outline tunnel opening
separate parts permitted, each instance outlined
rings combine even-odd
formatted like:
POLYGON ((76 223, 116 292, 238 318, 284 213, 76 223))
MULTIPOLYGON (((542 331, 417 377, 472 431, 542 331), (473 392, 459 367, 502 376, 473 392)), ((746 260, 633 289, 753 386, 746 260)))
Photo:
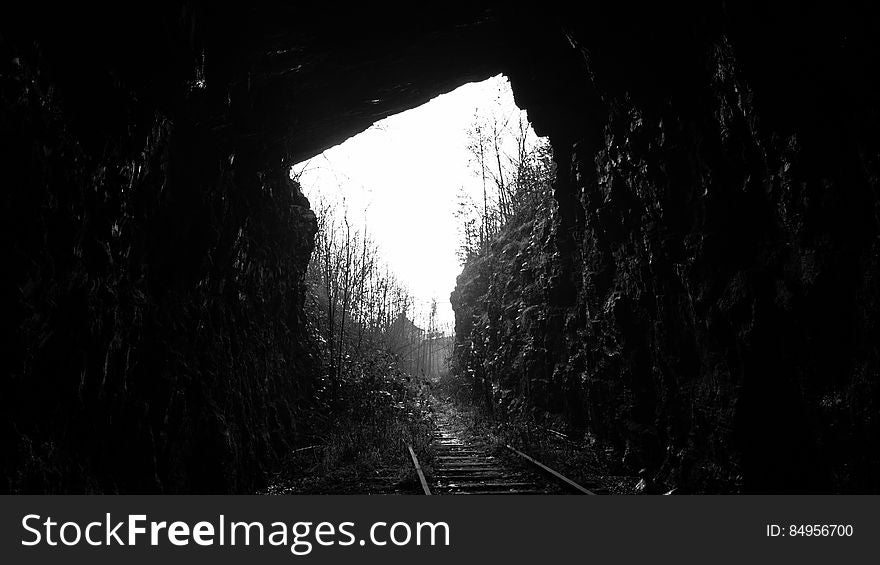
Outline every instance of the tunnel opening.
POLYGON ((487 247, 488 231, 497 232, 511 214, 510 208, 535 165, 539 143, 544 161, 551 159, 547 139, 536 137, 525 112, 516 107, 508 80, 500 74, 484 81, 466 84, 423 105, 379 121, 348 140, 292 167, 290 177, 297 182, 319 216, 323 209, 341 216, 333 224, 342 225, 343 219, 369 233, 380 252, 421 307, 437 300, 439 322, 451 332, 454 317, 448 301, 463 262, 481 246, 487 247))
MULTIPOLYGON (((310 202, 317 219, 316 243, 306 273, 306 309, 321 334, 333 384, 333 396, 344 397, 343 387, 359 388, 370 382, 370 395, 382 390, 381 381, 405 380, 404 392, 389 390, 386 399, 430 421, 440 406, 452 413, 477 411, 497 422, 507 421, 515 402, 548 408, 533 382, 524 385, 534 393, 527 395, 519 378, 488 380, 484 375, 475 380, 473 366, 479 364, 470 347, 477 337, 466 328, 482 322, 455 299, 458 276, 486 264, 493 249, 513 245, 520 249, 538 245, 534 242, 514 243, 519 235, 546 228, 554 212, 551 188, 555 173, 550 142, 535 135, 525 111, 516 106, 508 78, 499 75, 480 82, 465 84, 422 105, 379 121, 365 131, 291 168, 291 176, 310 202), (408 394, 416 400, 411 405, 403 400, 408 394), (378 358, 392 359, 379 364, 378 358)), ((377 411, 377 406, 348 406, 360 393, 339 401, 333 410, 343 413, 361 410, 377 411)), ((386 441, 374 450, 395 453, 395 445, 386 441)), ((327 468, 320 475, 337 477, 339 469, 327 468)), ((366 426, 361 422, 340 424, 345 429, 366 426)), ((416 443, 414 452, 424 458, 424 448, 416 443)), ((524 294, 539 291, 538 280, 524 294)), ((378 439, 359 438, 364 447, 378 439)), ((270 490, 292 489, 274 484, 270 490)))
POLYGON ((6 371, 2 394, 3 490, 14 492, 253 492, 330 416, 320 400, 326 372, 307 309, 304 281, 318 226, 313 209, 289 174, 290 168, 379 121, 468 82, 504 73, 538 135, 550 137, 555 163, 551 219, 542 229, 516 235, 465 270, 452 299, 479 321, 476 379, 517 378, 528 400, 544 396, 576 442, 601 449, 648 492, 876 492, 879 488, 877 233, 877 89, 866 79, 880 58, 868 8, 709 3, 698 8, 548 5, 541 12, 487 3, 403 10, 369 7, 347 12, 274 3, 234 10, 186 2, 160 7, 69 7, 41 15, 24 5, 3 29, 2 157, 11 176, 3 220, 12 275, 5 280, 6 371))

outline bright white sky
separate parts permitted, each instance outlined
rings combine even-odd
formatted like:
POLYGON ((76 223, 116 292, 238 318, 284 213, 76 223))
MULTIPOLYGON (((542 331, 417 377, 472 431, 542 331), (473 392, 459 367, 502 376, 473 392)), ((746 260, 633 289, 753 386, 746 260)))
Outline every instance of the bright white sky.
POLYGON ((516 116, 520 111, 514 103, 508 80, 500 75, 482 82, 467 84, 414 109, 381 120, 365 131, 311 159, 293 167, 294 174, 302 171, 300 181, 304 192, 314 204, 320 197, 331 202, 341 202, 343 196, 353 225, 363 227, 365 220, 370 235, 379 246, 381 255, 416 299, 427 305, 433 297, 438 301, 438 326, 451 328, 455 318, 448 299, 461 269, 457 259, 458 235, 454 213, 458 188, 463 187, 476 197, 482 194, 482 183, 473 171, 467 147, 467 132, 477 110, 499 109, 507 116, 516 116))

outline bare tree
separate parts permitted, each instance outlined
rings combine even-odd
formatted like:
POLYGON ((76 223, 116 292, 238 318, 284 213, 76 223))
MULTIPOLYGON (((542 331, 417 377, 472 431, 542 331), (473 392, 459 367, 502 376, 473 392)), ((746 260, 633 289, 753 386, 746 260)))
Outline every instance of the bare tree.
POLYGON ((482 207, 476 206, 468 193, 463 188, 459 189, 456 216, 460 237, 459 259, 463 264, 472 256, 484 253, 492 239, 496 237, 500 230, 518 215, 536 206, 540 198, 547 194, 552 178, 552 153, 548 140, 537 138, 533 133, 522 111, 513 119, 504 115, 502 108, 498 105, 485 112, 475 114, 473 122, 467 133, 467 146, 471 156, 471 165, 482 183, 482 207))

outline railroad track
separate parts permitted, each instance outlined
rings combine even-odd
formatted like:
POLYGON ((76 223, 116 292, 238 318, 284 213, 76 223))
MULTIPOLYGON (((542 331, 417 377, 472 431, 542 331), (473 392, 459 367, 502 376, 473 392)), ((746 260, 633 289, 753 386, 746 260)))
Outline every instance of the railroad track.
POLYGON ((522 452, 510 446, 506 446, 514 461, 494 455, 492 447, 482 442, 465 439, 461 430, 450 421, 443 413, 437 417, 437 432, 434 439, 434 454, 432 468, 426 474, 410 448, 410 454, 424 493, 445 495, 502 494, 528 495, 547 494, 596 494, 522 452))

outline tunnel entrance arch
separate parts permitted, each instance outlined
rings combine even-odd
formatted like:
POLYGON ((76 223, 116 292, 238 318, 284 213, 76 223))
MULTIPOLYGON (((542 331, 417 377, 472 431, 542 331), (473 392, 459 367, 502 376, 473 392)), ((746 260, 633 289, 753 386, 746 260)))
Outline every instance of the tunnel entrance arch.
POLYGON ((810 8, 706 5, 701 8, 549 5, 538 10, 495 5, 306 11, 284 2, 226 8, 182 1, 165 7, 70 6, 42 15, 23 5, 2 37, 11 54, 3 98, 4 158, 13 172, 7 217, 15 278, 10 281, 8 329, 21 337, 8 356, 11 377, 2 385, 3 432, 18 454, 2 467, 9 490, 248 490, 258 483, 297 431, 297 401, 312 394, 305 360, 302 302, 296 290, 314 228, 305 200, 288 183, 289 166, 392 114, 470 80, 504 72, 539 133, 551 136, 560 173, 556 185, 560 223, 547 241, 555 257, 548 267, 546 350, 561 361, 549 374, 578 392, 583 416, 631 468, 644 465, 657 479, 700 491, 876 491, 878 454, 875 259, 876 165, 876 91, 859 72, 878 58, 867 14, 826 16, 810 8), (63 432, 46 424, 54 418, 66 423, 63 432))

